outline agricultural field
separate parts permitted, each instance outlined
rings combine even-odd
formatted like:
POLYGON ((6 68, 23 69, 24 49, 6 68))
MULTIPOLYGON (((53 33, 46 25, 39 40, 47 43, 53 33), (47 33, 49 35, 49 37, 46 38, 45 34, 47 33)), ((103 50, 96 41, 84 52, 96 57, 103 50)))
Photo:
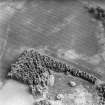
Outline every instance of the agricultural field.
POLYGON ((105 105, 105 51, 104 53, 105 47, 105 4, 104 0, 42 0, 0 0, 0 105, 105 105))

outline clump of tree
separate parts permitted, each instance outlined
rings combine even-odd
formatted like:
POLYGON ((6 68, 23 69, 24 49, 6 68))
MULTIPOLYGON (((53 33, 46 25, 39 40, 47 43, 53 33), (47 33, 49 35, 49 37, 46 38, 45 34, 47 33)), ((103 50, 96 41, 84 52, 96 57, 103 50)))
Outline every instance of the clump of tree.
POLYGON ((42 95, 44 91, 48 88, 48 83, 50 75, 50 69, 42 67, 41 63, 38 57, 38 54, 33 50, 27 51, 29 50, 26 50, 22 52, 23 53, 19 55, 21 56, 19 56, 14 64, 11 64, 11 70, 8 74, 8 77, 12 77, 10 78, 18 80, 26 84, 28 84, 31 91, 33 95, 42 95))
POLYGON ((101 21, 105 21, 105 9, 100 6, 96 5, 89 5, 89 3, 86 7, 88 11, 88 13, 89 13, 96 19, 101 21))
POLYGON ((50 78, 52 75, 51 71, 59 73, 59 72, 62 73, 68 73, 68 74, 73 76, 76 77, 83 79, 93 84, 97 81, 97 78, 93 75, 86 72, 82 71, 78 68, 72 65, 73 64, 69 65, 64 62, 62 62, 56 59, 51 57, 44 54, 42 54, 37 51, 33 49, 27 49, 29 50, 24 50, 19 56, 16 61, 12 64, 11 65, 11 71, 8 73, 8 77, 12 77, 10 78, 18 80, 29 85, 29 87, 31 90, 33 95, 39 94, 43 94, 43 90, 44 92, 47 88, 48 90, 49 81, 53 83, 54 78, 55 77, 51 78, 50 78), (53 79, 53 80, 52 80, 50 81, 49 79, 53 79))

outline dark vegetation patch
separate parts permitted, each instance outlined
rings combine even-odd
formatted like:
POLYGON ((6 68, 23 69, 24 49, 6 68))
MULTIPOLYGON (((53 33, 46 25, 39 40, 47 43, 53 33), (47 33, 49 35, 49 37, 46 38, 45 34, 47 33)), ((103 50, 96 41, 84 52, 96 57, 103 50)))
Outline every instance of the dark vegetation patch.
MULTIPOLYGON (((11 64, 11 70, 8 74, 8 77, 12 77, 10 78, 15 79, 29 85, 29 87, 33 95, 42 95, 44 91, 48 89, 49 83, 49 78, 52 73, 51 72, 51 71, 59 73, 66 73, 73 76, 73 77, 77 77, 89 82, 90 83, 94 85, 96 84, 97 79, 98 78, 93 75, 86 72, 82 71, 81 70, 77 68, 72 65, 69 65, 56 59, 51 57, 44 54, 42 54, 37 51, 33 49, 28 49, 30 50, 24 50, 17 59, 15 63, 13 64, 11 64)), ((101 85, 97 85, 96 88, 97 92, 100 97, 101 103, 104 103, 105 101, 105 85, 103 84, 101 85)))
POLYGON ((50 70, 47 68, 42 67, 42 65, 40 63, 37 53, 33 52, 33 50, 29 51, 27 51, 25 50, 18 58, 16 62, 15 63, 11 65, 11 70, 8 74, 8 76, 12 78, 13 79, 18 80, 24 83, 29 85, 29 89, 30 88, 33 95, 42 95, 43 91, 47 89, 48 83, 48 79, 50 74, 50 70))
POLYGON ((89 5, 85 8, 87 8, 89 14, 97 20, 99 21, 103 21, 102 22, 105 27, 105 9, 99 6, 95 6, 93 5, 89 6, 89 5))
POLYGON ((97 93, 100 98, 99 102, 100 104, 101 105, 105 105, 105 84, 101 84, 97 86, 96 87, 97 93))
MULTIPOLYGON (((98 21, 101 21, 105 29, 105 9, 99 6, 90 5, 92 6, 88 5, 87 8, 88 12, 92 17, 98 21)), ((99 104, 101 105, 105 105, 105 83, 103 83, 96 86, 97 93, 100 98, 99 104)))
POLYGON ((20 55, 15 63, 11 65, 11 73, 9 73, 9 75, 14 73, 17 74, 14 72, 16 72, 22 75, 18 75, 23 78, 22 76, 23 74, 21 73, 24 73, 19 71, 29 72, 29 70, 33 72, 38 73, 40 70, 40 74, 47 71, 53 70, 54 72, 67 73, 71 74, 72 76, 79 77, 85 80, 91 82, 89 83, 95 84, 95 83, 97 79, 94 75, 90 74, 80 70, 80 69, 77 68, 72 65, 69 65, 63 62, 58 61, 58 60, 46 55, 43 55, 36 51, 32 49, 33 50, 26 50, 20 55), (13 73, 12 72, 13 70, 13 73))
POLYGON ((99 7, 91 7, 88 9, 89 13, 90 13, 98 20, 105 20, 105 10, 98 6, 99 7))

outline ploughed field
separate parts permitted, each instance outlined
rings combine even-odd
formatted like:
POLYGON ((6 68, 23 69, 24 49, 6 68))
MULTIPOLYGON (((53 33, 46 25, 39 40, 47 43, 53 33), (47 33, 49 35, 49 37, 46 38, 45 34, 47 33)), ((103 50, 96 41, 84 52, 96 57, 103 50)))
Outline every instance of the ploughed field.
POLYGON ((4 84, 0 91, 0 94, 5 94, 0 96, 0 105, 15 105, 19 104, 24 105, 31 105, 29 104, 38 105, 74 105, 97 105, 101 104, 104 105, 105 100, 104 81, 105 72, 104 71, 105 67, 104 65, 105 61, 104 46, 104 16, 104 12, 100 9, 98 9, 93 6, 94 10, 86 4, 76 0, 72 1, 54 0, 34 0, 27 3, 23 2, 8 2, 6 3, 2 2, 0 12, 0 34, 1 40, 0 57, 0 77, 4 84), (30 54, 30 48, 33 48, 31 52, 30 54), (95 14, 97 10, 99 14, 95 14), (7 101, 3 100, 7 99, 7 101))

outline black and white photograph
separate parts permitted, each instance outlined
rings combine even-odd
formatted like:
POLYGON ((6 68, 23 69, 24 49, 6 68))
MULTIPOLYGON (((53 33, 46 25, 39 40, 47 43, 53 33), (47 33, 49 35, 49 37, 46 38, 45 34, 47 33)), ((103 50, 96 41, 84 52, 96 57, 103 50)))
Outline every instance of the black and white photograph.
POLYGON ((105 105, 105 42, 105 0, 0 0, 0 105, 105 105))

